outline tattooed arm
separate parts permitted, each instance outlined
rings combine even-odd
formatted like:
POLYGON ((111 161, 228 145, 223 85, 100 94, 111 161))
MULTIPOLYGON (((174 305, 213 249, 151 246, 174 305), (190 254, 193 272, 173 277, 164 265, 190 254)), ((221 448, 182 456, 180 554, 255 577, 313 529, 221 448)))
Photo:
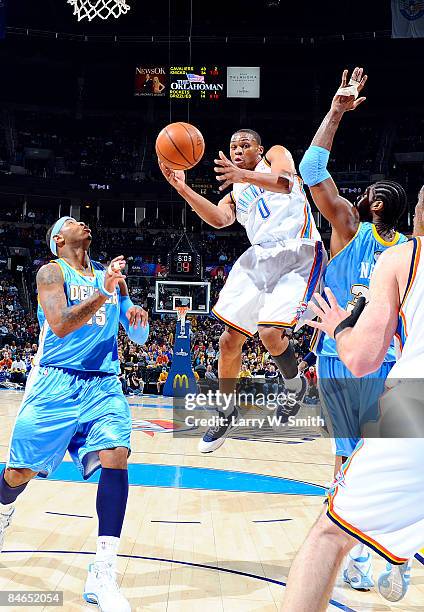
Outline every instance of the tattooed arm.
POLYGON ((99 309, 106 301, 107 297, 100 293, 95 294, 78 304, 73 306, 68 306, 63 284, 63 276, 58 264, 50 263, 41 267, 37 275, 37 286, 39 299, 48 323, 54 333, 61 338, 83 326, 99 309))

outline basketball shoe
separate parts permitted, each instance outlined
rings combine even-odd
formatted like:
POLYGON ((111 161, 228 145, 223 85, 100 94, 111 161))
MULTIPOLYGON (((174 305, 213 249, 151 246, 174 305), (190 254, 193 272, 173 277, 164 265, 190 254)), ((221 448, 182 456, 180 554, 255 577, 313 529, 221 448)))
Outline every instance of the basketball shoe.
POLYGON ((379 576, 377 584, 380 595, 387 600, 391 602, 396 602, 401 600, 405 595, 408 589, 410 581, 410 572, 412 564, 412 560, 410 560, 401 565, 393 565, 389 563, 386 564, 386 571, 379 576))
POLYGON ((6 528, 10 525, 15 508, 12 504, 4 505, 0 504, 0 552, 2 551, 4 540, 4 532, 6 528))
POLYGON ((365 550, 365 555, 357 557, 353 556, 349 553, 346 558, 345 566, 343 572, 343 580, 353 588, 356 590, 367 591, 374 587, 374 581, 372 575, 372 571, 371 554, 365 550))
POLYGON ((129 603, 120 591, 116 579, 115 569, 111 563, 103 562, 95 562, 90 565, 83 595, 84 600, 89 603, 96 604, 102 612, 132 612, 129 603))
POLYGON ((202 439, 199 443, 198 448, 199 452, 204 453, 213 452, 222 446, 230 432, 234 427, 238 417, 238 411, 235 406, 233 412, 228 416, 221 412, 217 412, 219 419, 217 419, 218 423, 206 431, 202 439))

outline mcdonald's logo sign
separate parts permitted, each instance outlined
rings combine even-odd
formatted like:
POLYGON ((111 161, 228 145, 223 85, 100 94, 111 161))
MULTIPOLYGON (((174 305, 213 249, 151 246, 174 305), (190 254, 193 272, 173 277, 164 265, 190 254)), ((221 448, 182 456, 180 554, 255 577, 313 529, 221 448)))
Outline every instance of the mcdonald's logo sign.
POLYGON ((184 383, 187 390, 189 387, 189 383, 187 375, 183 375, 177 374, 174 378, 173 384, 173 388, 177 388, 176 387, 179 382, 179 387, 182 388, 184 383))

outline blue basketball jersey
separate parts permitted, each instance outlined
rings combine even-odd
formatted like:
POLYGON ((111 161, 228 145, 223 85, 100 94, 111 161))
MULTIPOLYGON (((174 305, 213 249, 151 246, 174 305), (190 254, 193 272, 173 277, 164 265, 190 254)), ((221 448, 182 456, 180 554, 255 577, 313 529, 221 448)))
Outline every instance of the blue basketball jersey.
MULTIPOLYGON (((378 258, 381 253, 390 247, 408 241, 405 236, 397 232, 391 242, 384 241, 378 234, 374 224, 367 222, 362 222, 359 226, 355 235, 347 245, 329 261, 327 268, 324 274, 324 287, 329 287, 334 294, 338 303, 344 308, 352 310, 359 297, 364 296, 368 302, 370 280, 378 258)), ((315 333, 312 342, 312 348, 317 354, 322 356, 337 357, 336 343, 333 339, 324 334, 315 333)), ((395 361, 396 357, 393 342, 386 356, 384 361, 395 361)))
MULTIPOLYGON (((70 369, 79 371, 96 372, 119 374, 119 364, 117 342, 120 312, 120 300, 119 287, 112 298, 108 298, 105 303, 91 318, 88 322, 78 329, 62 338, 57 337, 49 326, 40 303, 38 307, 38 318, 40 326, 39 346, 36 361, 40 366, 50 366, 70 369)), ((91 261, 93 277, 85 276, 73 268, 64 259, 58 259, 53 262, 58 265, 63 273, 65 293, 69 307, 80 303, 89 297, 104 283, 105 269, 100 263, 91 261)))

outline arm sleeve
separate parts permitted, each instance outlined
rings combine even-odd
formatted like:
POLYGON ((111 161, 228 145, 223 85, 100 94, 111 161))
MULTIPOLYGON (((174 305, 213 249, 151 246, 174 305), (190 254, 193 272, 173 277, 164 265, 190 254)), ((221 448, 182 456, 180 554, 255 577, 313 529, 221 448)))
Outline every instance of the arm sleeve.
POLYGON ((128 309, 134 305, 131 299, 127 296, 120 296, 120 322, 124 328, 130 340, 138 344, 143 345, 147 340, 149 333, 149 325, 148 322, 145 328, 140 326, 136 328, 129 325, 129 322, 126 316, 128 309))
POLYGON ((327 165, 329 160, 330 152, 322 147, 311 145, 305 153, 301 162, 300 161, 299 169, 302 178, 307 185, 311 187, 316 185, 331 177, 331 176, 327 169, 327 165))

